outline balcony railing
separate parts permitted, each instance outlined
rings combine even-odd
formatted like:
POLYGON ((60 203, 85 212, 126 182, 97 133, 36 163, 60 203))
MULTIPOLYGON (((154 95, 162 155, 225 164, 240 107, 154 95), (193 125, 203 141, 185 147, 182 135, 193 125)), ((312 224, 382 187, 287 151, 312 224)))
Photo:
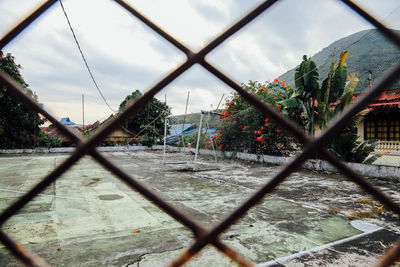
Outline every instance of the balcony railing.
POLYGON ((378 141, 378 143, 376 147, 375 146, 375 150, 379 151, 392 152, 400 152, 400 141, 378 141))

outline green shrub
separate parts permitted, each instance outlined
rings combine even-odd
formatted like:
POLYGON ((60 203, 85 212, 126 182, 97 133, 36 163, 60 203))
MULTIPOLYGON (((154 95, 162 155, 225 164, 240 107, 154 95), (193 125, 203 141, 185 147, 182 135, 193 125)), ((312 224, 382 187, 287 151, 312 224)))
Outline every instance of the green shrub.
POLYGON ((48 135, 43 131, 40 131, 39 134, 38 138, 37 136, 36 146, 39 147, 44 147, 48 148, 57 147, 61 147, 62 143, 62 140, 59 138, 55 138, 48 135))

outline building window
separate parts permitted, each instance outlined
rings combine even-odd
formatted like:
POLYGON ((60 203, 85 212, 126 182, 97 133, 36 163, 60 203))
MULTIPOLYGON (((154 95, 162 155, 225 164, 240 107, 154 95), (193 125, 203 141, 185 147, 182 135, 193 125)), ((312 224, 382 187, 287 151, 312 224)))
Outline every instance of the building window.
POLYGON ((389 140, 398 141, 400 141, 400 121, 398 120, 392 120, 394 121, 389 121, 389 140))
POLYGON ((376 123, 377 128, 376 126, 377 139, 380 140, 387 140, 387 120, 378 120, 376 123))
POLYGON ((365 126, 365 135, 364 133, 365 139, 369 140, 376 139, 375 134, 375 122, 373 121, 366 121, 365 126))
POLYGON ((365 121, 364 130, 364 135, 366 140, 370 140, 375 139, 385 141, 400 141, 400 121, 398 120, 382 120, 376 119, 378 120, 371 120, 365 121))

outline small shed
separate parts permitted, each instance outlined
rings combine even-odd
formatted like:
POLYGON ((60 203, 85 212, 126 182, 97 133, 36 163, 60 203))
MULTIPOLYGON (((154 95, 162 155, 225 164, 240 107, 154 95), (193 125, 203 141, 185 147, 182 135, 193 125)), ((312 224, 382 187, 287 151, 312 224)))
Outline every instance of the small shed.
MULTIPOLYGON (((134 143, 138 143, 140 141, 140 137, 135 136, 135 134, 130 131, 121 125, 111 133, 103 142, 103 144, 113 144, 117 143, 118 144, 125 145, 134 143)), ((115 119, 115 115, 111 114, 107 119, 100 123, 97 122, 87 128, 88 129, 92 129, 96 132, 99 129, 106 126, 107 125, 114 119, 115 119)))

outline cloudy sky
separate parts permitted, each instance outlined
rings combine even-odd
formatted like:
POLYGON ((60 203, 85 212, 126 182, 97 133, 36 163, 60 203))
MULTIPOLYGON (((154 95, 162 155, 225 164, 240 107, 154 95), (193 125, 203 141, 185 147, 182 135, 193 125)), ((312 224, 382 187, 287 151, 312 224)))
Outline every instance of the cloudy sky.
MULTIPOLYGON (((313 55, 334 41, 356 32, 373 27, 337 0, 282 0, 207 56, 207 60, 215 65, 239 83, 251 80, 270 81, 297 65, 304 54, 313 55)), ((115 111, 126 96, 136 89, 144 92, 186 59, 183 54, 133 17, 112 0, 62 0, 83 51, 99 86, 110 105, 115 111)), ((104 103, 92 82, 77 48, 59 3, 57 3, 3 50, 7 53, 12 53, 23 67, 22 73, 25 80, 38 95, 45 108, 58 117, 68 117, 77 123, 82 123, 81 96, 85 94, 85 124, 104 119, 112 112, 104 103)), ((128 2, 143 14, 193 50, 197 51, 260 2, 256 0, 183 0, 177 1, 167 0, 133 0, 128 2)), ((199 66, 195 65, 156 96, 163 101, 165 97, 174 114, 183 114, 187 93, 190 90, 188 113, 215 108, 223 94, 227 95, 231 90, 199 66)), ((38 0, 0 0, 0 35, 6 34, 10 28, 42 2, 38 0)), ((400 29, 400 2, 396 0, 364 0, 359 3, 392 28, 400 29)))

